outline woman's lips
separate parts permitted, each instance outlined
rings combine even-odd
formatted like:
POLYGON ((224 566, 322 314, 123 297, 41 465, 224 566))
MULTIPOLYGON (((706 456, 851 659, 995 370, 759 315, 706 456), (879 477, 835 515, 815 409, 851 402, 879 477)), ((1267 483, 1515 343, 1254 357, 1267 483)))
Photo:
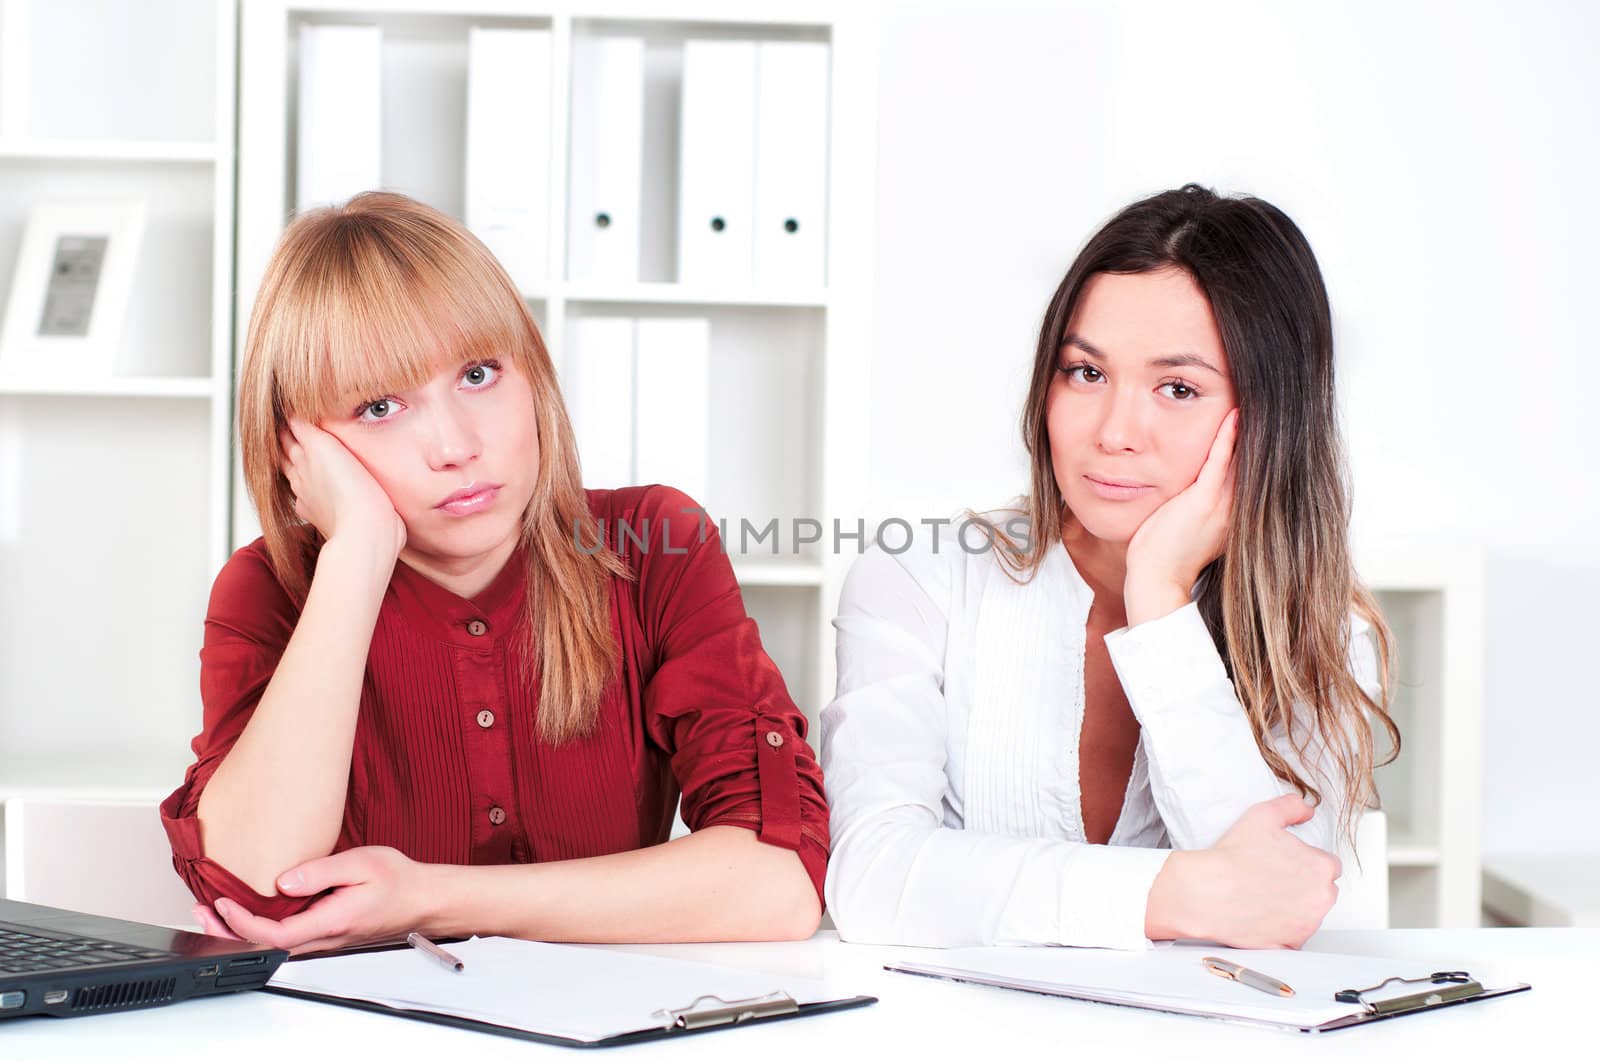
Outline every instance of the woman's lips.
POLYGON ((467 516, 481 512, 492 507, 501 489, 500 485, 490 485, 469 493, 458 493, 445 502, 436 507, 444 512, 458 516, 467 516))
POLYGON ((1103 499, 1113 501, 1126 501, 1140 497, 1155 489, 1151 485, 1116 483, 1099 480, 1092 476, 1085 475, 1084 479, 1094 494, 1103 499))

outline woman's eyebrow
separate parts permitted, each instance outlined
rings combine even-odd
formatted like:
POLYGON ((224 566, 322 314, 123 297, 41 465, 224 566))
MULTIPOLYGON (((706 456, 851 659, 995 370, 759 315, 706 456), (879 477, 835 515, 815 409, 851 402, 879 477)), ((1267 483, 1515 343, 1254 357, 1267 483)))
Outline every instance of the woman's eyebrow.
POLYGON ((1076 333, 1067 333, 1062 342, 1062 346, 1075 346, 1091 357, 1102 361, 1106 361, 1106 356, 1099 349, 1076 333))
POLYGON ((1204 369, 1212 373, 1221 376, 1220 372, 1209 362, 1197 354, 1189 353, 1179 353, 1150 359, 1147 363, 1148 367, 1155 368, 1171 368, 1192 367, 1204 369))
MULTIPOLYGON (((1218 376, 1222 375, 1211 363, 1197 354, 1184 352, 1151 358, 1147 363, 1148 368, 1169 368, 1192 367, 1204 369, 1218 376)), ((1063 346, 1070 346, 1078 348, 1090 357, 1103 362, 1108 360, 1106 355, 1098 348, 1076 333, 1067 333, 1062 342, 1063 346)))

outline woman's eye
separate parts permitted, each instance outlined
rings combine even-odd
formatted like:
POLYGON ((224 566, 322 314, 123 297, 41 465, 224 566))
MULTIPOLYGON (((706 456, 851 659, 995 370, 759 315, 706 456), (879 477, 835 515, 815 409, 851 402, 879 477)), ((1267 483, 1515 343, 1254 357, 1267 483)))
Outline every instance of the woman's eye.
POLYGON ((487 362, 469 367, 463 374, 463 379, 466 383, 475 388, 481 388, 493 383, 497 378, 500 368, 497 363, 487 362))
POLYGON ((394 408, 394 403, 387 399, 381 399, 369 403, 362 407, 360 414, 360 419, 368 422, 381 421, 389 418, 394 408))
POLYGON ((1197 393, 1191 386, 1177 381, 1161 385, 1161 390, 1166 391, 1170 397, 1180 401, 1187 401, 1195 397, 1197 393))
POLYGON ((1064 370, 1069 379, 1077 379, 1090 384, 1098 383, 1104 378, 1104 374, 1094 366, 1080 364, 1067 367, 1064 370))

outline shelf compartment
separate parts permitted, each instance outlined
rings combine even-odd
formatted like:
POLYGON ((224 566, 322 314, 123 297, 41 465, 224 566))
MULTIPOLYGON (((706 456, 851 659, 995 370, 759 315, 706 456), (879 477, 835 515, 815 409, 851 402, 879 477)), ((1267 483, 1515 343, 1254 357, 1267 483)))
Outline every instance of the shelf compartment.
POLYGON ((813 743, 818 742, 817 723, 822 706, 821 677, 818 673, 820 625, 820 595, 816 588, 791 586, 746 586, 741 590, 746 610, 757 623, 763 648, 779 668, 792 698, 808 719, 813 743))
MULTIPOLYGON (((32 205, 41 201, 97 200, 111 198, 142 201, 146 210, 145 230, 138 247, 127 311, 118 339, 114 378, 199 378, 212 376, 212 322, 215 168, 132 164, 110 171, 95 161, 64 159, 0 167, 0 291, 9 291, 32 205)), ((65 359, 55 376, 68 379, 84 371, 65 359)), ((31 367, 16 374, 35 380, 38 376, 31 367)))
POLYGON ((1555 854, 1498 856, 1486 859, 1483 877, 1483 902, 1485 909, 1512 925, 1529 926, 1600 927, 1600 851, 1555 854))
MULTIPOLYGON (((796 556, 797 522, 819 514, 820 429, 816 398, 819 394, 825 318, 821 311, 795 308, 715 307, 699 308, 621 303, 572 311, 563 336, 570 334, 572 321, 591 318, 704 318, 709 322, 708 469, 704 496, 695 499, 723 530, 724 550, 754 560, 764 555, 772 561, 814 562, 829 540, 805 545, 796 556), (767 529, 776 520, 776 553, 767 529)), ((564 379, 570 379, 578 347, 558 337, 551 348, 564 379)), ((631 401, 625 388, 616 396, 619 404, 631 401)), ((591 488, 622 486, 614 483, 590 483, 591 488)))
POLYGON ((230 6, 210 0, 164 0, 127 3, 120 0, 29 0, 6 10, 18 21, 0 29, 0 65, 7 69, 3 81, 12 98, 5 103, 13 127, 6 131, 17 137, 106 143, 124 138, 171 144, 217 141, 215 97, 219 78, 218 31, 231 24, 230 6), (157 72, 158 76, 140 76, 142 66, 157 72))
POLYGON ((104 398, 131 397, 166 398, 198 398, 207 399, 217 397, 219 387, 208 377, 116 377, 95 381, 70 380, 59 382, 37 381, 0 377, 0 396, 26 396, 104 398))
POLYGON ((0 138, 0 159, 50 161, 189 163, 213 164, 226 152, 217 145, 210 142, 22 138, 0 138))
POLYGON ((72 397, 4 398, 0 400, 0 576, 7 604, 0 616, 0 746, 7 759, 109 759, 161 749, 180 757, 201 723, 198 653, 213 572, 210 549, 213 516, 210 495, 212 448, 198 444, 211 430, 212 406, 182 398, 106 404, 72 397))

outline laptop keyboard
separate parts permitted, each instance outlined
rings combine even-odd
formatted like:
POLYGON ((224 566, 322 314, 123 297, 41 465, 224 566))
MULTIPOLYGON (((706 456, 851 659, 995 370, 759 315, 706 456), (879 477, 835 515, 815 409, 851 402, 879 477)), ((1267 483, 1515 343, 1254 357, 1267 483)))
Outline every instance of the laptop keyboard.
POLYGON ((78 935, 0 922, 0 976, 37 973, 54 970, 168 957, 171 952, 150 949, 78 935))

